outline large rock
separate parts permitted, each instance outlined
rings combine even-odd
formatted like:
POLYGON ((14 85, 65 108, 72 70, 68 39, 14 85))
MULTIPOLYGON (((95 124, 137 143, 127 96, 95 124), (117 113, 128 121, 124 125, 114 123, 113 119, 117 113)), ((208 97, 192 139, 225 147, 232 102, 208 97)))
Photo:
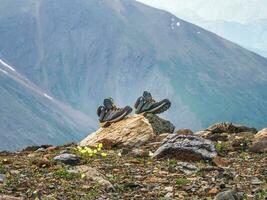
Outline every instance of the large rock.
POLYGON ((152 114, 146 114, 145 116, 149 121, 149 122, 152 126, 154 133, 158 134, 169 133, 173 133, 175 128, 175 126, 169 121, 165 120, 161 118, 156 115, 152 114))
POLYGON ((260 131, 255 135, 255 139, 259 140, 262 139, 266 138, 267 136, 267 128, 265 128, 260 131))
POLYGON ((234 124, 230 122, 225 122, 221 123, 218 123, 211 126, 206 129, 206 131, 209 131, 213 133, 233 133, 248 132, 257 133, 257 130, 255 128, 251 128, 246 126, 234 124))
POLYGON ((227 142, 229 147, 229 150, 247 150, 250 146, 251 145, 255 135, 257 131, 255 128, 251 128, 246 126, 239 125, 227 122, 223 123, 218 123, 213 125, 209 127, 203 131, 196 132, 195 135, 197 135, 213 141, 219 142, 227 142))
POLYGON ((251 147, 250 146, 250 151, 256 153, 262 153, 267 152, 267 128, 265 128, 258 132, 255 136, 255 138, 251 147))
POLYGON ((83 140, 81 141, 79 145, 84 146, 95 146, 99 143, 103 143, 104 148, 115 148, 128 147, 132 148, 135 147, 139 147, 154 139, 157 134, 153 130, 153 128, 148 119, 141 115, 135 115, 124 119, 116 123, 111 124, 108 128, 101 128, 95 132, 91 134, 83 140))
POLYGON ((156 151, 154 154, 154 157, 159 158, 175 158, 179 160, 192 161, 197 161, 202 159, 206 160, 210 160, 217 155, 214 145, 211 141, 197 136, 190 135, 186 135, 170 134, 163 143, 156 151))

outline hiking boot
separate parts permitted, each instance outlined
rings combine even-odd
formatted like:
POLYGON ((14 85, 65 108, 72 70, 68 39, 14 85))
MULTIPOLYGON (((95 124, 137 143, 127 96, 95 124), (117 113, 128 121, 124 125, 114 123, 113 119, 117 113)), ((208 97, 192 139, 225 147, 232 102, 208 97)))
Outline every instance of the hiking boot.
POLYGON ((171 102, 167 99, 165 99, 161 101, 157 102, 153 99, 151 94, 149 92, 145 91, 144 91, 143 96, 139 97, 136 102, 134 106, 136 110, 135 112, 136 114, 147 113, 157 114, 162 113, 169 109, 171 105, 171 102))
POLYGON ((101 126, 106 127, 104 126, 110 125, 110 124, 121 120, 125 117, 132 112, 132 108, 128 106, 127 106, 123 108, 117 108, 115 104, 114 103, 112 98, 106 98, 108 99, 104 99, 103 106, 100 106, 97 110, 97 115, 99 116, 99 120, 101 124, 101 126))

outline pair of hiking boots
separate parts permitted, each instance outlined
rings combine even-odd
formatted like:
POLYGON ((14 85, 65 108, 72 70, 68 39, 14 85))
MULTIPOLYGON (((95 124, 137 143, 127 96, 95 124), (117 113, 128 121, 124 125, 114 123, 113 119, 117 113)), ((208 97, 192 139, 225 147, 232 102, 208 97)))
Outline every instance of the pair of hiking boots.
MULTIPOLYGON (((106 98, 108 99, 104 99, 103 106, 99 106, 97 110, 97 114, 99 117, 100 126, 105 127, 113 123, 121 120, 124 118, 132 112, 132 108, 129 106, 127 106, 123 108, 118 108, 114 103, 113 99, 111 98, 106 98)), ((171 104, 171 103, 168 99, 164 99, 164 100, 158 102, 154 100, 150 92, 144 91, 142 96, 138 98, 134 106, 136 115, 137 114, 142 114, 147 113, 158 114, 164 112, 170 108, 171 104)))

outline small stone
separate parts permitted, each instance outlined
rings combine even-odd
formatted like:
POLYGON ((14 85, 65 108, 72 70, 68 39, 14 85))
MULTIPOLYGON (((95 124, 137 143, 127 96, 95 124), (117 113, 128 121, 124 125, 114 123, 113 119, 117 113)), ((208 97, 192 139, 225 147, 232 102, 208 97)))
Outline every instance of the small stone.
POLYGON ((193 135, 193 131, 189 129, 180 129, 176 131, 177 134, 182 135, 193 135))
POLYGON ((18 170, 11 170, 8 172, 12 175, 17 175, 21 172, 18 170))
POLYGON ((168 192, 173 192, 173 187, 171 186, 169 187, 165 187, 165 190, 168 192))
POLYGON ((57 149, 59 147, 53 146, 48 147, 46 150, 49 151, 53 151, 57 149))
POLYGON ((216 188, 212 188, 208 191, 208 195, 215 195, 220 191, 216 188))
POLYGON ((251 184, 254 185, 258 185, 262 184, 262 181, 260 180, 256 177, 254 177, 253 179, 252 177, 251 184))
POLYGON ((37 154, 35 153, 31 153, 27 155, 28 158, 32 158, 36 157, 37 154))
POLYGON ((54 158, 55 161, 59 161, 64 163, 65 164, 71 165, 75 165, 79 163, 80 161, 80 157, 77 156, 73 154, 65 153, 63 154, 61 154, 55 157, 54 158))
POLYGON ((38 148, 35 152, 45 152, 46 150, 47 149, 40 147, 42 148, 38 148))
POLYGON ((212 163, 216 165, 218 167, 227 167, 229 164, 225 159, 219 156, 217 156, 212 159, 212 163))
POLYGON ((147 157, 148 156, 148 152, 144 151, 146 150, 140 149, 133 149, 131 153, 131 155, 135 156, 136 157, 147 157))
POLYGON ((177 168, 182 172, 188 175, 190 175, 195 173, 200 170, 198 169, 199 168, 194 165, 187 162, 178 162, 177 165, 176 169, 177 168))
POLYGON ((168 192, 164 197, 165 200, 172 200, 173 194, 174 193, 168 192))

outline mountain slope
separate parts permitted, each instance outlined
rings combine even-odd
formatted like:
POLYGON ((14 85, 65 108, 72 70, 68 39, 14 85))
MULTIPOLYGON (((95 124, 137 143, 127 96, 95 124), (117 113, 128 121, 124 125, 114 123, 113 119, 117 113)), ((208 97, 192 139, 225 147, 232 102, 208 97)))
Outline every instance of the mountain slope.
MULTIPOLYGON (((243 123, 260 128, 267 124, 267 95, 264 91, 267 85, 267 60, 220 37, 196 26, 179 19, 166 12, 149 7, 137 2, 128 0, 119 0, 105 1, 101 0, 57 1, 50 0, 26 1, 20 7, 11 5, 8 0, 3 0, 4 4, 10 11, 0 15, 0 54, 14 64, 20 72, 36 84, 58 99, 96 120, 95 110, 105 96, 112 96, 119 105, 133 104, 137 97, 145 90, 150 90, 157 99, 169 97, 173 103, 172 107, 166 115, 174 121, 177 127, 190 127, 194 129, 199 129, 218 121, 232 121, 238 123, 243 123)), ((22 1, 16 0, 11 0, 15 4, 22 1)))
MULTIPOLYGON (((32 84, 25 78, 16 72, 14 68, 8 65, 0 59, 0 104, 1 102, 0 111, 0 135, 1 139, 0 150, 14 150, 25 147, 28 145, 47 144, 59 144, 77 141, 83 137, 88 130, 93 130, 90 127, 90 121, 86 119, 78 121, 69 115, 75 115, 75 112, 70 109, 66 106, 58 102, 54 99, 32 84)), ((80 119, 80 116, 76 113, 76 117, 80 119)))

